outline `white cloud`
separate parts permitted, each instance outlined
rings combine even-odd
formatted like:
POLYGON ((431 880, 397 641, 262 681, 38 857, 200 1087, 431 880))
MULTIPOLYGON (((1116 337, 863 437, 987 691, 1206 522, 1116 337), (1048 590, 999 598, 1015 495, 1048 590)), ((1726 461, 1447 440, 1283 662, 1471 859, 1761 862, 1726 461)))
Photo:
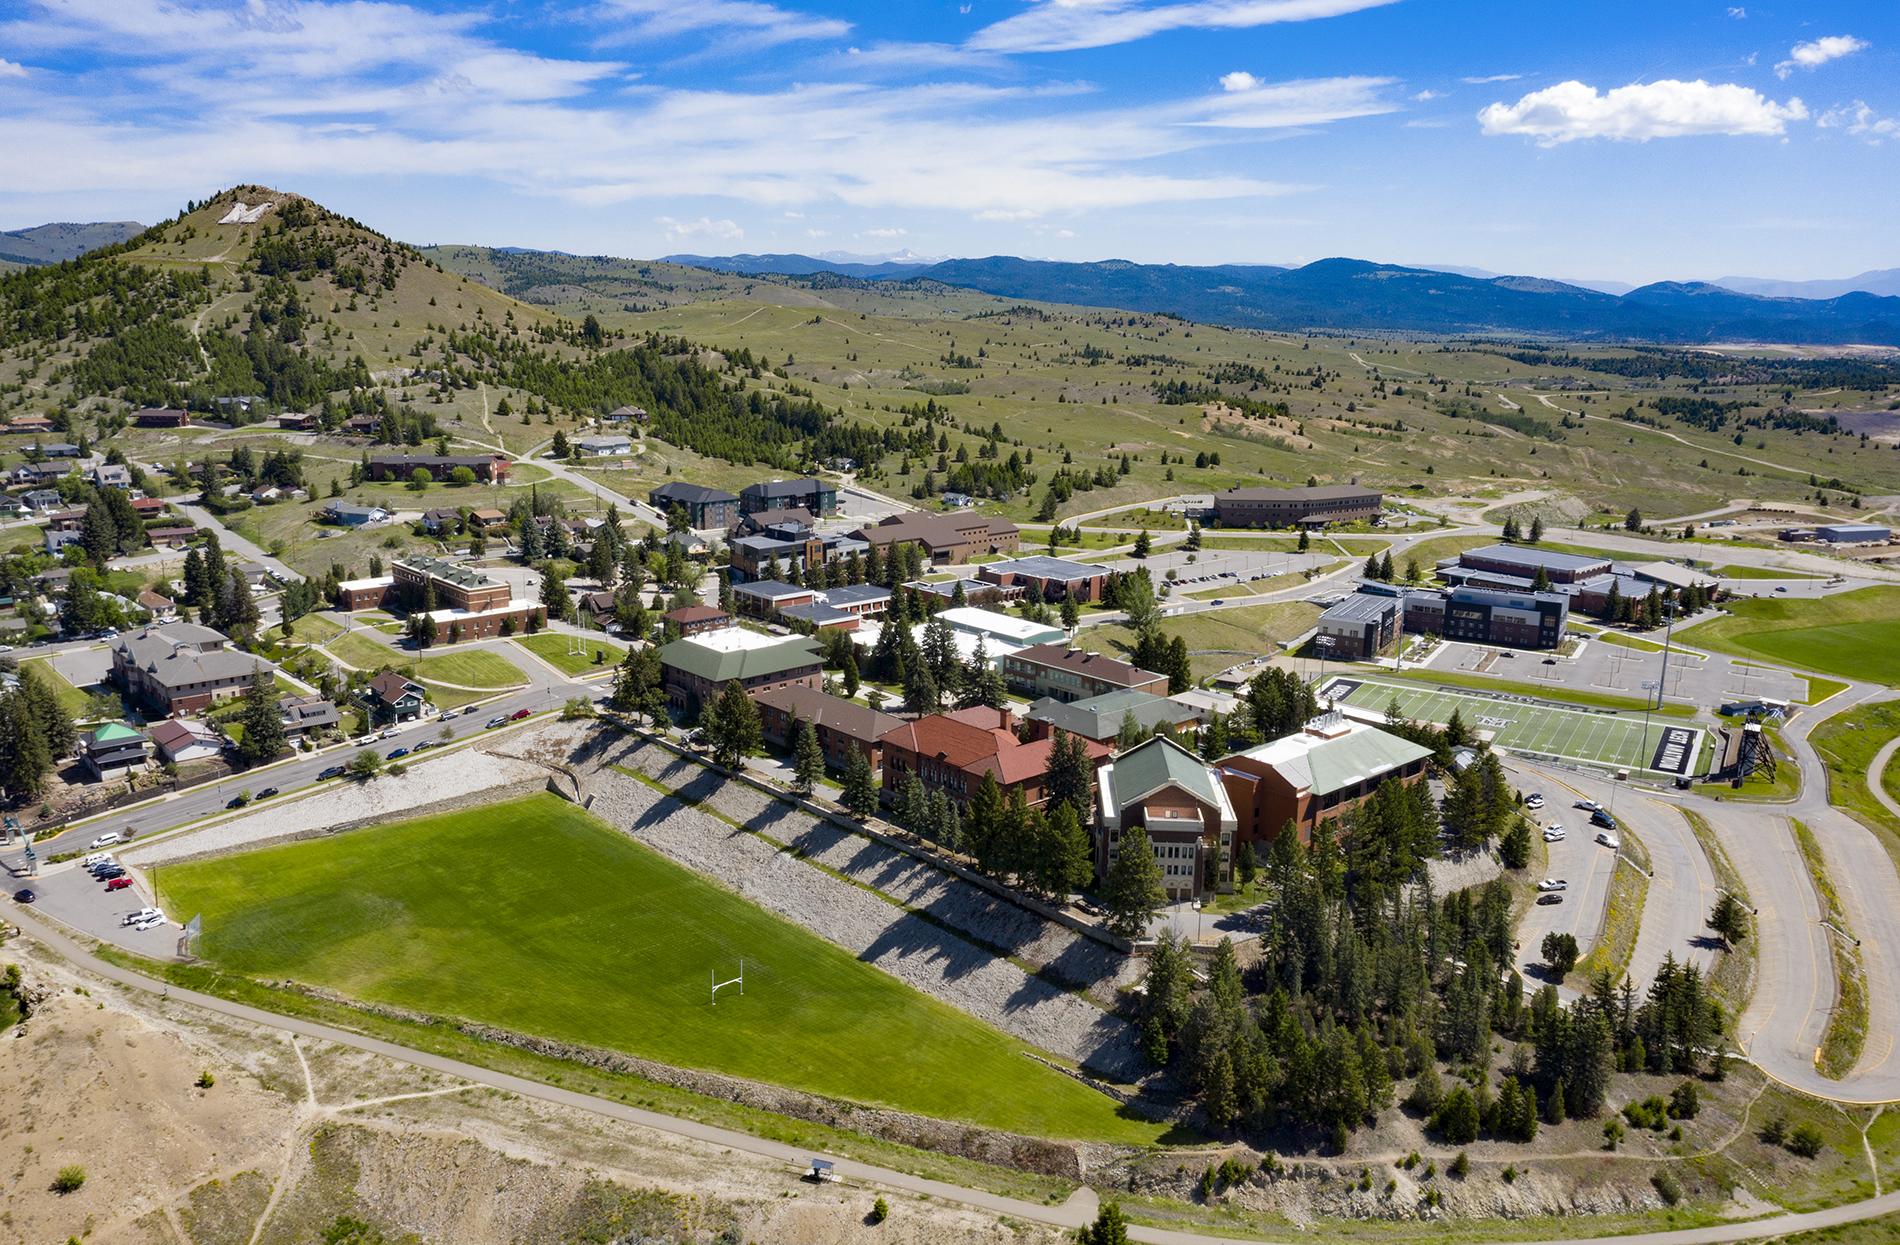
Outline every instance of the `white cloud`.
POLYGON ((1260 85, 1260 80, 1250 73, 1243 71, 1236 71, 1223 75, 1219 80, 1223 90, 1230 92, 1239 92, 1251 90, 1260 85))
POLYGON ((0 78, 25 78, 28 73, 26 67, 19 63, 0 58, 0 78))
POLYGON ((1141 0, 1035 0, 1027 10, 977 31, 968 44, 979 50, 1009 52, 1055 52, 1100 47, 1129 42, 1178 29, 1240 29, 1339 16, 1389 4, 1397 0, 1190 0, 1180 3, 1145 3, 1141 0))
POLYGON ((1790 48, 1789 58, 1775 65, 1777 76, 1785 80, 1798 68, 1812 70, 1831 61, 1851 55, 1868 47, 1869 43, 1850 35, 1836 35, 1799 43, 1790 48))
POLYGON ((656 223, 662 227, 669 242, 698 238, 706 238, 721 241, 736 241, 744 239, 744 231, 737 223, 729 219, 711 219, 703 216, 695 220, 683 221, 666 216, 656 217, 656 223))
POLYGON ((1851 106, 1831 108, 1816 118, 1816 125, 1822 128, 1839 128, 1851 135, 1865 138, 1874 143, 1878 143, 1888 138, 1900 137, 1900 118, 1882 117, 1863 101, 1857 100, 1851 106))
POLYGON ((1477 76, 1465 76, 1461 80, 1465 85, 1485 85, 1520 80, 1524 75, 1520 73, 1496 73, 1496 74, 1477 76))
POLYGON ((860 237, 886 240, 904 237, 908 235, 908 230, 900 227, 885 227, 866 230, 861 232, 860 237))
POLYGON ((1397 105, 1387 100, 1382 92, 1394 82, 1390 78, 1346 77, 1270 83, 1254 80, 1248 90, 1231 90, 1208 100, 1199 115, 1180 118, 1189 125, 1232 129, 1270 129, 1306 126, 1397 111, 1397 105))
POLYGON ((1748 16, 1745 7, 1739 6, 1731 6, 1726 10, 1728 18, 1736 20, 1743 20, 1748 16))
POLYGON ((1424 89, 1419 91, 1412 96, 1413 100, 1417 102, 1427 102, 1441 97, 1441 93, 1430 89, 1424 89))
POLYGON ((1633 84, 1601 93, 1595 88, 1573 80, 1523 96, 1515 104, 1492 103, 1477 115, 1485 134, 1529 135, 1547 146, 1580 139, 1599 138, 1635 141, 1697 135, 1780 136, 1789 122, 1808 118, 1808 110, 1798 97, 1779 104, 1750 88, 1732 84, 1671 80, 1633 84))
POLYGON ((659 39, 714 31, 737 32, 743 45, 754 48, 805 40, 837 38, 850 32, 850 22, 798 12, 755 0, 603 0, 606 13, 635 19, 629 28, 607 34, 604 41, 614 44, 634 39, 659 39))

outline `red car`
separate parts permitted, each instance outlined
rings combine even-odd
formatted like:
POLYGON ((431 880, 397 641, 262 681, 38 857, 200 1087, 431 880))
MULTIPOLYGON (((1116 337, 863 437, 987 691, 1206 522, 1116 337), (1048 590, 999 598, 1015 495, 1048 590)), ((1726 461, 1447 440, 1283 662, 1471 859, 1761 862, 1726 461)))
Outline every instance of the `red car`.
POLYGON ((133 883, 133 879, 128 876, 110 879, 106 884, 105 890, 109 892, 117 891, 131 887, 133 883))
POLYGON ((523 708, 510 715, 510 721, 517 721, 530 717, 532 712, 529 709, 523 708))

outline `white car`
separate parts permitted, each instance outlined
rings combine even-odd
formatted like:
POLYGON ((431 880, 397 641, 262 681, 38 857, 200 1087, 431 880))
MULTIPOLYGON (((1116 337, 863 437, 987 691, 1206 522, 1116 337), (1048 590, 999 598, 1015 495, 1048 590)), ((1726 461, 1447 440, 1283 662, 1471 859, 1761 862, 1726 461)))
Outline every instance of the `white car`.
POLYGON ((1620 849, 1620 840, 1612 833, 1605 831, 1597 833, 1595 841, 1599 844, 1614 849, 1620 849))
POLYGON ((1573 807, 1577 809, 1592 812, 1601 810, 1603 806, 1594 800, 1588 799, 1581 799, 1576 801, 1573 807))
POLYGON ((98 836, 89 843, 89 849, 98 849, 117 844, 120 840, 120 835, 116 833, 109 833, 98 836))
POLYGON ((165 919, 162 913, 154 913, 143 917, 132 924, 130 928, 137 932, 144 932, 165 924, 165 919))
POLYGON ((392 727, 384 730, 376 737, 383 740, 393 739, 397 737, 399 732, 396 728, 392 727))
POLYGON ((154 918, 163 919, 163 913, 158 909, 151 907, 145 907, 123 916, 120 925, 129 927, 154 918))
POLYGON ((1563 879, 1547 878, 1537 883, 1537 889, 1542 892, 1550 892, 1567 890, 1567 881, 1563 879))
POLYGON ((1543 840, 1548 843, 1563 841, 1566 837, 1566 829, 1560 824, 1552 823, 1543 830, 1543 840))
POLYGON ((440 713, 439 721, 448 721, 457 718, 461 711, 457 709, 450 709, 440 713))
POLYGON ((1526 808, 1532 810, 1537 810, 1542 808, 1544 804, 1544 796, 1540 793, 1532 793, 1526 797, 1524 803, 1526 808))
POLYGON ((81 862, 83 868, 90 869, 97 865, 110 861, 112 857, 109 853, 101 852, 96 852, 83 858, 81 862))

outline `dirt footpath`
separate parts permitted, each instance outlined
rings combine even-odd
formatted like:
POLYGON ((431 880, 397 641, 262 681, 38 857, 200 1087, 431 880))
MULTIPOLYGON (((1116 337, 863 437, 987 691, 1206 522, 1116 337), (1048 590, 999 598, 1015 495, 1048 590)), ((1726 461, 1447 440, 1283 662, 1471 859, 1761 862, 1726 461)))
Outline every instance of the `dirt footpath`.
POLYGON ((86 981, 20 939, 0 948, 0 962, 16 962, 49 997, 24 1027, 0 1033, 0 1165, 8 1190, 0 1216, 0 1245, 42 1245, 76 1236, 98 1245, 315 1245, 341 1215, 361 1219, 395 1242, 511 1245, 574 1240, 842 1245, 848 1242, 1057 1242, 1059 1235, 888 1191, 890 1219, 876 1228, 866 1222, 879 1189, 806 1185, 782 1165, 460 1082, 355 1050, 301 1041, 86 981), (64 1195, 52 1189, 59 1170, 70 1164, 85 1168, 84 1185, 64 1195))

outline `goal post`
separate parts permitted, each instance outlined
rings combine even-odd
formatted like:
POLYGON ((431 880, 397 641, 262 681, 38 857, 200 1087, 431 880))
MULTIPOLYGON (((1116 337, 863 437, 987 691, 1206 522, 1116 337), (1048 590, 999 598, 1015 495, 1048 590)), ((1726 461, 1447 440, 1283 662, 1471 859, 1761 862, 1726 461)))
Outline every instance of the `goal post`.
POLYGON ((711 982, 711 1005, 716 1006, 718 991, 724 988, 736 986, 740 995, 744 996, 744 960, 740 959, 737 976, 722 981, 717 978, 717 969, 709 969, 709 978, 711 982))

